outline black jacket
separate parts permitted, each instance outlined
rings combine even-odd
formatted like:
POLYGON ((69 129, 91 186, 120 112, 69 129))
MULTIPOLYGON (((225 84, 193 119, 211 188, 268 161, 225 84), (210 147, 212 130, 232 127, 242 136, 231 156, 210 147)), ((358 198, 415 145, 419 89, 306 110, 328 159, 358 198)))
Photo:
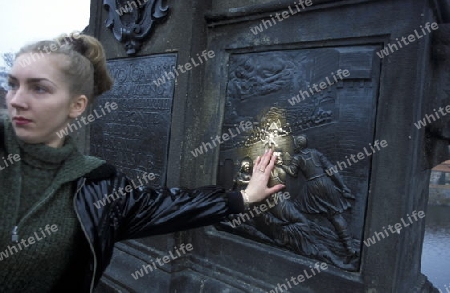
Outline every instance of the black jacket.
MULTIPOLYGON (((111 165, 105 164, 76 181, 76 192, 73 199, 74 209, 91 251, 91 257, 83 275, 82 292, 92 292, 110 262, 115 242, 184 230, 212 224, 219 221, 228 214, 244 212, 243 200, 240 192, 226 192, 223 188, 216 186, 207 186, 195 189, 167 188, 156 190, 146 187, 134 188, 125 195, 104 202, 104 206, 98 208, 93 204, 105 199, 105 195, 109 195, 121 190, 125 190, 127 186, 134 187, 126 177, 111 165)), ((0 120, 0 148, 4 148, 4 127, 0 120)))
POLYGON ((74 197, 74 208, 83 231, 89 244, 92 255, 89 266, 86 271, 83 286, 83 292, 92 292, 110 261, 113 251, 114 243, 123 240, 173 232, 212 224, 219 221, 225 216, 232 213, 239 213, 244 211, 243 199, 239 192, 227 192, 222 188, 215 186, 207 186, 195 189, 183 189, 177 188, 156 190, 142 187, 132 190, 125 195, 106 203, 106 205, 100 208, 95 207, 93 203, 103 199, 107 195, 131 185, 128 179, 109 165, 105 164, 78 180, 76 193, 74 197))

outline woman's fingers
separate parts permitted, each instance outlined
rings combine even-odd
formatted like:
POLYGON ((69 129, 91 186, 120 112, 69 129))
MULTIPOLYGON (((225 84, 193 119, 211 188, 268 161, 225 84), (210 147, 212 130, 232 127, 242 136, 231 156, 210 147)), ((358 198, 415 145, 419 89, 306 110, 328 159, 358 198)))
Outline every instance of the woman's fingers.
POLYGON ((273 151, 272 149, 269 149, 263 156, 259 165, 259 166, 258 170, 264 174, 267 168, 268 163, 269 164, 272 157, 273 151))
POLYGON ((255 160, 253 168, 253 174, 248 185, 246 189, 249 201, 254 202, 260 201, 262 200, 271 194, 275 193, 285 188, 285 185, 279 184, 270 188, 267 187, 271 172, 275 165, 277 159, 277 155, 273 155, 273 150, 271 149, 255 160))
POLYGON ((273 169, 277 158, 274 154, 273 156, 273 150, 269 149, 261 156, 263 157, 258 157, 255 161, 254 167, 253 174, 260 178, 265 180, 268 181, 268 177, 273 169), (257 175, 255 175, 260 173, 261 173, 265 176, 261 177, 257 175))
POLYGON ((253 165, 253 173, 255 173, 258 168, 259 165, 261 161, 261 156, 258 156, 254 162, 253 165))
POLYGON ((267 170, 268 168, 271 172, 273 170, 275 163, 277 159, 277 156, 275 155, 273 155, 273 151, 271 157, 270 155, 270 160, 266 168, 267 170))
POLYGON ((267 191, 270 195, 271 194, 281 191, 284 187, 285 189, 285 185, 279 184, 277 185, 276 185, 272 187, 267 189, 267 191))

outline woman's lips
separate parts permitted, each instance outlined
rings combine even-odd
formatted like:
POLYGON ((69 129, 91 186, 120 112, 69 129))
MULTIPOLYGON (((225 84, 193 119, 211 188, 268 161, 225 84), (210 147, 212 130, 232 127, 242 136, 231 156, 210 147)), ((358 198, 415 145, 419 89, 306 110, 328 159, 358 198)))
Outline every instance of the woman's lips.
POLYGON ((32 122, 32 120, 26 119, 22 117, 17 117, 13 118, 13 120, 14 121, 16 125, 26 125, 32 122))

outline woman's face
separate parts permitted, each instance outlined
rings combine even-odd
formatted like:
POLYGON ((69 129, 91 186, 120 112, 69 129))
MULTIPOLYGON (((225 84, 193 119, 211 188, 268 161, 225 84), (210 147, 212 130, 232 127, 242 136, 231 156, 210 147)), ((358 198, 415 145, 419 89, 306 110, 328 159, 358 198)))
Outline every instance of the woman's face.
POLYGON ((6 98, 9 115, 18 138, 27 143, 33 144, 42 143, 54 147, 60 147, 63 143, 64 137, 60 138, 57 134, 60 130, 64 129, 69 122, 80 115, 84 111, 85 105, 82 110, 75 99, 71 99, 68 83, 64 80, 64 76, 60 69, 60 63, 67 62, 64 56, 58 55, 34 55, 35 59, 33 61, 31 54, 27 53, 19 56, 16 60, 10 72, 8 80, 9 88, 6 98), (30 65, 24 65, 25 60, 31 61, 30 65))

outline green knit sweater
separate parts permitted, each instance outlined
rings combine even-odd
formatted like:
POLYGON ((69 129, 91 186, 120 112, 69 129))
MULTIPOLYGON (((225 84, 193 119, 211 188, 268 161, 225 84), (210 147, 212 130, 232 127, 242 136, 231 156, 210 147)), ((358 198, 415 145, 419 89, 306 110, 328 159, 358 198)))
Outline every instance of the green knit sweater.
MULTIPOLYGON (((86 248, 86 242, 76 215, 73 204, 76 180, 103 164, 104 161, 91 157, 84 156, 78 152, 72 138, 67 137, 62 148, 52 148, 42 144, 31 145, 18 140, 10 123, 5 122, 5 147, 0 146, 0 158, 5 158, 10 154, 19 154, 21 159, 12 164, 8 161, 8 166, 0 171, 0 292, 51 292, 64 281, 75 283, 78 272, 71 270, 81 263, 87 263, 89 254, 81 250, 86 248), (18 242, 12 241, 12 230, 17 226, 18 242)), ((2 167, 6 165, 1 159, 2 167)))

